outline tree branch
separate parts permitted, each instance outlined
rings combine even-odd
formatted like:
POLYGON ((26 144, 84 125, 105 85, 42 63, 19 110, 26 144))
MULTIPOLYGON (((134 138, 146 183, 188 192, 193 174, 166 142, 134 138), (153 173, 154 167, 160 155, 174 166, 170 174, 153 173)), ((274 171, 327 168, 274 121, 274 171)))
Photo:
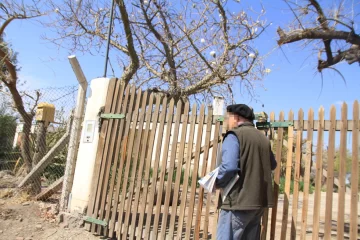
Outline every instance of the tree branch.
POLYGON ((350 65, 356 62, 359 62, 360 64, 360 51, 358 47, 353 47, 345 51, 339 51, 338 54, 333 57, 332 61, 327 61, 319 60, 318 66, 318 70, 321 72, 323 69, 328 68, 344 60, 346 60, 350 65))
POLYGON ((326 17, 320 5, 317 0, 309 0, 310 4, 315 8, 318 14, 318 20, 320 24, 323 29, 328 30, 329 28, 328 23, 326 19, 326 17))
POLYGON ((11 85, 16 85, 17 77, 16 67, 13 64, 10 60, 7 53, 6 54, 2 48, 0 48, 0 64, 2 61, 5 65, 10 75, 10 80, 7 84, 7 82, 3 82, 6 84, 11 85))
POLYGON ((13 17, 11 17, 9 18, 1 25, 0 30, 0 36, 2 36, 5 30, 5 29, 11 22, 12 21, 17 18, 13 17))
POLYGON ((123 81, 124 80, 125 84, 129 83, 132 78, 138 69, 140 64, 139 65, 139 60, 134 44, 132 31, 130 25, 128 14, 125 5, 124 0, 117 0, 117 2, 119 6, 121 16, 123 24, 124 30, 126 34, 127 45, 129 54, 131 60, 129 65, 125 70, 122 76, 123 81))
MULTIPOLYGON (((143 4, 143 0, 140 0, 141 6, 142 11, 145 18, 146 23, 150 30, 162 45, 164 49, 168 65, 169 65, 170 70, 169 83, 172 84, 174 89, 176 89, 177 84, 176 82, 177 78, 176 74, 175 61, 173 57, 173 52, 170 47, 166 40, 162 36, 155 28, 152 23, 152 22, 147 13, 145 9, 143 4)), ((157 4, 158 11, 161 11, 160 7, 157 4)), ((169 35, 170 33, 169 31, 165 34, 169 35)), ((159 14, 161 15, 164 19, 164 15, 159 14)), ((171 37, 169 40, 171 41, 171 37)), ((167 30, 170 31, 169 29, 167 30)))
POLYGON ((277 31, 280 38, 277 42, 278 42, 278 45, 281 45, 295 42, 307 39, 313 39, 324 40, 331 39, 344 40, 349 43, 355 44, 356 45, 360 45, 360 36, 357 34, 349 32, 344 31, 340 31, 328 30, 326 31, 313 29, 297 30, 292 31, 288 33, 286 33, 279 27, 277 31))

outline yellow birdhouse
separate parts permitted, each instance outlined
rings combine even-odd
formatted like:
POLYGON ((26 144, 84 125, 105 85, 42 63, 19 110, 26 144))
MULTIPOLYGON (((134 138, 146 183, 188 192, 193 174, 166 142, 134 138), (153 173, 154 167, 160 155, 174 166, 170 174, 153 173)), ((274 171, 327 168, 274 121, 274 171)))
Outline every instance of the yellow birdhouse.
POLYGON ((56 107, 52 104, 48 103, 39 103, 37 108, 36 115, 35 117, 36 121, 43 121, 48 123, 53 122, 54 122, 55 108, 56 107))

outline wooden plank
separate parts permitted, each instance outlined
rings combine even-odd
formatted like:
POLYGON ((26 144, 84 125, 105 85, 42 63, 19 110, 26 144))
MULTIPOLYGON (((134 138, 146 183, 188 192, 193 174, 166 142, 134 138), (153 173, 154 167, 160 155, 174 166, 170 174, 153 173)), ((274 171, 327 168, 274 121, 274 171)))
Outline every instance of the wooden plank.
MULTIPOLYGON (((215 239, 217 235, 217 226, 219 215, 221 210, 220 209, 216 209, 214 216, 214 222, 212 234, 214 237, 215 239)), ((215 197, 215 204, 214 204, 216 208, 219 204, 220 198, 220 190, 216 190, 215 197)))
MULTIPOLYGON (((114 237, 115 225, 115 220, 118 210, 119 192, 121 184, 122 175, 124 163, 126 155, 127 145, 127 138, 130 127, 131 121, 128 120, 132 118, 132 111, 128 110, 133 108, 135 97, 135 89, 133 86, 130 91, 130 85, 128 85, 125 90, 125 95, 123 107, 123 112, 126 112, 126 118, 120 120, 120 126, 118 130, 119 132, 117 137, 115 155, 118 159, 119 164, 118 164, 117 174, 115 170, 114 176, 117 175, 117 180, 113 195, 113 203, 111 209, 111 220, 108 224, 109 233, 109 237, 114 237)), ((109 213, 110 215, 110 211, 106 211, 109 213)), ((107 219, 107 217, 104 218, 107 219)))
POLYGON ((343 124, 340 133, 340 155, 339 178, 339 182, 340 182, 338 190, 338 212, 337 233, 338 240, 343 239, 344 233, 344 226, 345 204, 345 185, 346 169, 347 147, 347 130, 346 132, 347 126, 347 104, 343 103, 341 111, 341 118, 343 122, 343 124))
MULTIPOLYGON (((353 131, 354 126, 355 122, 352 120, 347 120, 347 131, 353 131)), ((331 123, 329 119, 324 121, 324 126, 323 131, 329 131, 331 123)), ((319 127, 319 121, 317 120, 313 120, 312 127, 313 125, 313 131, 318 131, 319 127)), ((341 129, 342 121, 340 120, 336 120, 336 126, 335 131, 340 131, 341 129)), ((297 120, 293 120, 294 126, 294 131, 298 130, 301 123, 297 120)), ((224 116, 218 115, 214 115, 214 119, 213 117, 212 122, 215 125, 218 120, 218 118, 224 118, 224 116)), ((308 120, 303 120, 303 121, 302 125, 305 132, 308 127, 308 120)), ((185 123, 184 119, 184 115, 182 115, 180 123, 185 123)), ((226 134, 226 128, 223 128, 222 134, 226 134)), ((205 117, 204 124, 207 124, 207 117, 205 114, 205 117)), ((199 124, 199 120, 197 116, 196 123, 197 124, 199 124)), ((283 119, 284 123, 290 121, 288 120, 283 119)), ((166 119, 165 124, 168 123, 166 119)), ((190 123, 188 119, 188 124, 190 123)))
MULTIPOLYGON (((98 187, 99 179, 100 175, 100 171, 103 163, 102 158, 107 130, 108 124, 108 120, 104 120, 101 127, 101 131, 100 131, 98 144, 94 168, 94 172, 93 174, 89 200, 87 212, 87 216, 92 216, 94 212, 95 198, 96 200, 97 195, 96 195, 98 187)), ((113 100, 114 91, 115 89, 116 79, 111 79, 109 83, 106 99, 104 113, 109 113, 111 109, 111 107, 113 100)), ((90 228, 90 224, 86 224, 86 228, 90 228)))
MULTIPOLYGON (((147 150, 146 160, 145 173, 143 181, 144 188, 142 188, 142 200, 139 211, 140 215, 139 219, 137 235, 137 239, 142 239, 143 233, 144 218, 146 209, 146 207, 149 185, 149 180, 151 165, 151 161, 154 147, 155 136, 157 127, 156 123, 154 123, 151 130, 150 137, 148 144, 148 146, 149 146, 147 150)), ((160 97, 158 95, 156 98, 155 112, 152 115, 152 122, 157 122, 158 116, 159 118, 160 101, 160 97)))
POLYGON ((34 181, 35 179, 41 175, 41 174, 49 164, 53 161, 55 156, 69 143, 71 124, 72 122, 70 118, 67 125, 67 129, 65 133, 48 152, 42 158, 23 179, 17 187, 22 188, 27 185, 34 181))
MULTIPOLYGON (((277 162, 277 168, 275 169, 274 176, 274 205, 272 209, 271 222, 270 240, 274 240, 275 238, 276 227, 277 217, 277 213, 278 199, 279 193, 280 179, 281 161, 282 157, 283 135, 284 129, 280 127, 277 131, 276 149, 276 153, 275 155, 277 162)), ((279 121, 283 121, 284 119, 284 113, 285 112, 281 111, 279 117, 279 121)))
MULTIPOLYGON (((203 126, 203 120, 205 111, 205 107, 203 103, 200 108, 200 123, 198 124, 196 146, 196 151, 194 151, 199 153, 195 156, 193 170, 192 174, 191 191, 190 200, 187 217, 188 216, 186 227, 186 230, 185 239, 190 239, 190 237, 192 226, 194 209, 196 190, 198 171, 200 158, 200 154, 199 152, 201 147, 202 138, 203 126)), ((195 235, 195 239, 199 238, 195 235)))
POLYGON ((322 168, 323 140, 323 131, 321 131, 323 127, 324 115, 324 108, 320 106, 319 113, 319 122, 320 122, 318 134, 317 138, 316 157, 316 169, 315 184, 314 203, 313 224, 313 228, 312 239, 318 239, 319 237, 319 232, 320 210, 321 197, 322 175, 322 168))
MULTIPOLYGON (((334 184, 337 186, 339 186, 339 182, 338 178, 334 177, 334 184)), ((323 175, 326 179, 327 177, 327 171, 324 167, 322 171, 323 173, 323 175)), ((288 144, 286 140, 283 140, 283 146, 287 147, 287 143, 288 144)), ((303 153, 302 156, 304 160, 306 158, 306 154, 303 153)), ((350 188, 346 187, 346 192, 350 192, 350 188)), ((293 152, 295 152, 295 150, 297 149, 293 148, 293 152)))
MULTIPOLYGON (((100 196, 101 200, 99 208, 99 215, 97 219, 103 220, 104 216, 105 205, 107 198, 107 194, 109 183, 110 170, 112 163, 113 159, 114 141, 115 143, 116 133, 117 133, 115 124, 114 124, 116 120, 110 119, 108 125, 108 131, 104 149, 103 162, 105 158, 106 164, 104 170, 102 179, 104 179, 100 182, 99 191, 102 186, 102 191, 97 192, 102 196, 100 196)), ((111 110, 111 114, 115 112, 120 108, 123 97, 122 94, 123 85, 120 80, 117 80, 115 90, 113 102, 111 110)), ((97 228, 97 233, 101 235, 101 231, 107 229, 99 225, 97 228)), ((108 200, 111 201, 111 199, 108 200)))
MULTIPOLYGON (((149 239, 150 237, 150 228, 152 220, 152 216, 154 203, 154 197, 156 189, 156 184, 158 173, 160 157, 161 157, 161 150, 163 139, 164 125, 166 114, 166 110, 163 108, 161 112, 160 120, 160 124, 158 130, 155 158, 154 166, 152 180, 153 183, 151 187, 150 193, 150 197, 148 203, 146 222, 145 228, 144 239, 149 239)), ((163 100, 162 106, 165 106, 167 102, 167 98, 166 96, 163 100)))
MULTIPOLYGON (((127 146, 129 137, 128 137, 131 124, 131 121, 128 121, 133 117, 132 110, 134 105, 135 97, 135 87, 133 86, 131 87, 128 85, 126 92, 127 95, 129 90, 130 92, 130 102, 127 106, 127 100, 126 98, 124 104, 126 107, 127 111, 126 119, 123 119, 125 120, 120 122, 123 123, 127 122, 126 123, 125 129, 124 129, 122 134, 121 135, 119 131, 118 138, 119 136, 121 138, 117 140, 119 141, 116 143, 121 145, 121 147, 117 146, 121 149, 119 168, 117 176, 117 181, 114 196, 111 220, 109 224, 109 231, 112 236, 115 230, 115 219, 117 215, 118 211, 119 192, 121 187, 121 180, 123 177, 123 171, 127 150, 127 146)), ((122 131, 122 125, 120 124, 120 131, 122 131)))
MULTIPOLYGON (((118 239, 121 239, 122 228, 123 226, 124 207, 126 200, 126 195, 128 185, 130 169, 132 162, 131 160, 134 147, 134 143, 136 128, 136 124, 132 124, 130 128, 130 134, 128 140, 129 138, 127 145, 127 154, 125 163, 125 171, 122 177, 123 183, 122 185, 121 198, 120 204, 118 212, 119 213, 118 220, 118 224, 116 234, 118 239)), ((137 94, 136 95, 136 101, 135 106, 133 110, 136 113, 132 116, 134 120, 138 119, 139 112, 139 108, 141 97, 141 90, 138 90, 137 94)), ((118 179, 119 182, 122 179, 118 179)), ((127 199, 129 201, 131 201, 131 199, 127 199)), ((123 137, 127 137, 126 135, 123 137)))
POLYGON ((169 119, 169 122, 166 126, 165 138, 162 157, 160 175, 160 180, 158 186, 157 194, 157 198, 155 210, 154 222, 153 226, 152 239, 157 239, 158 235, 158 229, 161 210, 162 200, 164 188, 164 182, 168 156, 169 149, 169 145, 172 127, 172 121, 170 121, 173 117, 174 105, 174 99, 171 99, 170 104, 168 108, 167 119, 169 119))
POLYGON ((327 183, 326 190, 326 208, 325 212, 324 239, 329 240, 331 239, 332 218, 333 196, 334 173, 335 146, 335 129, 336 113, 336 109, 334 105, 332 105, 330 111, 330 117, 331 125, 329 133, 328 147, 327 150, 328 154, 327 161, 327 168, 326 179, 327 183))
MULTIPOLYGON (((116 172, 118 168, 119 159, 120 144, 116 144, 121 142, 123 130, 123 127, 125 119, 116 119, 114 125, 114 129, 117 133, 114 139, 112 139, 110 147, 110 152, 115 152, 110 158, 114 158, 113 163, 110 184, 110 186, 107 192, 108 196, 107 195, 108 203, 106 206, 105 213, 105 222, 109 222, 114 191, 114 187, 116 176, 116 172)), ((122 84, 119 91, 119 102, 116 109, 115 113, 126 112, 126 107, 128 103, 129 93, 129 87, 124 92, 124 84, 122 84), (125 92, 125 97, 124 95, 125 92), (124 100, 124 105, 123 103, 124 100)), ((106 229, 105 227, 104 235, 108 237, 109 231, 109 223, 106 229)), ((110 232, 111 236, 113 235, 113 232, 110 232)))
POLYGON ((38 201, 42 201, 46 200, 50 197, 55 193, 61 190, 62 186, 63 186, 64 176, 63 176, 54 182, 44 190, 39 193, 35 198, 38 201))
MULTIPOLYGON (((138 158, 139 156, 140 148, 143 136, 142 136, 145 117, 146 111, 145 112, 146 107, 147 99, 148 92, 146 91, 142 93, 142 101, 141 110, 139 110, 139 125, 138 129, 139 129, 138 133, 136 137, 135 144, 133 148, 134 156, 131 157, 133 157, 131 170, 130 185, 127 191, 127 200, 128 198, 127 204, 125 200, 125 206, 124 208, 126 213, 125 220, 123 226, 123 232, 122 239, 126 239, 127 237, 130 215, 132 213, 131 209, 133 196, 134 192, 135 178, 136 177, 141 181, 142 175, 142 171, 138 172, 138 174, 136 175, 137 171, 137 166, 139 162, 138 158)), ((150 118, 151 111, 148 111, 147 117, 150 118)), ((145 145, 143 141, 143 146, 145 147, 146 142, 146 138, 145 141, 145 145)), ((134 125, 133 128, 135 129, 138 127, 134 125)), ((132 215, 133 218, 136 218, 136 215, 132 215)), ((129 238, 132 239, 134 238, 129 238)))
MULTIPOLYGON (((178 156, 178 162, 176 168, 176 177, 174 189, 174 193, 172 205, 170 224, 169 233, 169 237, 170 239, 174 239, 174 234, 175 224, 177 213, 178 197, 179 199, 180 184, 182 172, 183 158, 179 157, 184 155, 187 130, 188 124, 182 124, 181 137, 180 142, 180 146, 178 156)), ((184 110, 185 114, 184 115, 184 121, 187 122, 189 117, 189 102, 186 102, 184 110)))
MULTIPOLYGON (((168 175, 166 185, 165 197, 165 201, 163 205, 164 211, 163 209, 162 223, 161 228, 160 239, 165 239, 167 224, 168 215, 170 207, 170 198, 172 189, 172 185, 173 173, 175 170, 174 165, 175 167, 175 161, 177 149, 179 132, 180 124, 180 120, 182 105, 182 101, 178 101, 176 108, 175 123, 174 129, 172 134, 170 161, 168 169, 168 175)), ((171 214, 176 216, 176 212, 172 212, 171 214)), ((180 173, 181 175, 181 170, 180 173)))
MULTIPOLYGON (((334 184, 338 187, 340 183, 338 178, 334 177, 333 176, 334 184)), ((328 174, 326 169, 324 167, 323 169, 323 175, 326 179, 327 177, 328 174)), ((351 190, 350 188, 346 186, 346 192, 350 192, 351 190)))
MULTIPOLYGON (((353 131, 353 127, 355 123, 353 120, 345 120, 345 121, 347 124, 347 131, 353 131)), ((331 121, 329 120, 325 120, 324 123, 323 127, 323 131, 329 131, 331 128, 331 121)), ((335 125, 335 129, 336 131, 340 131, 342 126, 342 120, 336 120, 335 125)), ((319 131, 319 120, 314 120, 312 124, 314 127, 313 126, 313 131, 319 131)), ((295 120, 294 123, 294 129, 295 131, 299 129, 299 125, 302 124, 297 120, 295 120)), ((306 120, 304 120, 303 125, 304 129, 307 129, 308 125, 308 121, 306 120)), ((359 122, 360 121, 357 121, 357 125, 359 122)), ((290 121, 288 120, 283 120, 286 121, 290 121)))
MULTIPOLYGON (((144 133, 144 135, 140 138, 142 138, 141 145, 141 150, 139 162, 140 163, 137 175, 136 188, 135 200, 133 204, 134 205, 133 210, 131 213, 132 215, 131 226, 129 230, 129 239, 134 239, 135 237, 136 223, 136 219, 137 217, 139 200, 141 191, 140 191, 143 179, 143 171, 145 163, 146 152, 150 128, 151 114, 152 113, 151 109, 153 105, 154 99, 154 94, 151 94, 150 99, 149 97, 149 102, 144 102, 149 104, 149 108, 146 112, 146 107, 142 107, 142 114, 146 114, 145 123, 146 121, 146 127, 144 133)), ((147 91, 146 93, 146 97, 144 93, 143 98, 143 99, 147 99, 147 91)), ((139 228, 142 227, 142 224, 139 224, 139 228)), ((129 209, 126 214, 130 213, 129 209)), ((149 162, 150 165, 151 161, 147 161, 149 162)), ((139 129, 141 129, 140 126, 139 129)))
POLYGON ((314 113, 312 109, 310 109, 308 113, 307 131, 306 150, 305 166, 304 179, 303 204, 302 212, 302 216, 301 229, 300 238, 301 240, 305 240, 306 238, 307 219, 308 209, 309 199, 310 179, 311 167, 312 157, 312 153, 313 131, 313 125, 314 113))
MULTIPOLYGON (((214 146, 212 149, 212 156, 210 169, 211 171, 215 168, 217 159, 218 147, 218 142, 220 141, 215 141, 220 138, 219 134, 220 130, 220 122, 217 122, 215 126, 214 135, 214 146)), ((204 226, 204 235, 203 239, 207 239, 208 237, 210 212, 210 208, 212 205, 212 199, 214 195, 213 193, 207 193, 206 200, 206 208, 204 226)), ((212 236, 212 238, 215 238, 215 236, 212 236)), ((215 208, 218 206, 214 206, 215 208)), ((213 210, 216 211, 216 210, 217 209, 213 210)))
MULTIPOLYGON (((300 175, 300 171, 302 152, 302 146, 303 130, 303 126, 299 126, 299 128, 296 135, 296 144, 295 163, 294 180, 293 201, 292 215, 291 234, 291 239, 296 239, 296 231, 297 223, 298 207, 299 187, 300 175)), ((298 119, 302 124, 304 115, 302 109, 300 109, 298 113, 298 119)))
MULTIPOLYGON (((265 208, 267 209, 264 209, 264 213, 262 217, 261 230, 261 240, 266 240, 267 237, 268 227, 269 209, 265 208)), ((264 133, 268 138, 271 141, 273 137, 272 129, 269 129, 269 131, 264 131, 264 133)), ((274 112, 271 112, 270 117, 270 121, 274 121, 275 117, 275 116, 274 112)), ((272 149, 273 145, 270 141, 272 149)))
MULTIPOLYGON (((215 213, 213 218, 212 235, 215 239, 217 235, 217 226, 220 210, 219 208, 218 210, 220 198, 220 189, 217 189, 215 195, 215 199, 214 203, 215 207, 215 213)), ((216 162, 216 165, 219 164, 218 160, 218 157, 221 157, 222 153, 221 148, 222 150, 222 143, 223 137, 221 137, 220 140, 221 140, 219 143, 219 150, 221 151, 218 151, 216 162)), ((228 127, 226 126, 227 122, 225 120, 224 125, 221 126, 220 131, 223 129, 227 129, 228 127)))
POLYGON ((352 159, 351 182, 351 201, 350 224, 350 240, 354 240, 358 239, 358 202, 359 198, 358 194, 359 184, 359 165, 358 161, 359 161, 358 157, 359 151, 359 125, 357 120, 359 119, 359 104, 356 100, 353 105, 353 119, 358 123, 354 125, 354 130, 352 133, 352 159))
MULTIPOLYGON (((104 178, 106 178, 108 174, 104 173, 109 169, 109 165, 111 164, 109 159, 107 158, 110 139, 112 138, 113 132, 113 120, 109 118, 108 122, 107 133, 106 132, 105 144, 102 157, 102 161, 103 163, 100 172, 98 184, 99 185, 97 190, 95 203, 94 207, 93 218, 102 220, 102 216, 98 214, 102 214, 101 210, 101 206, 100 206, 103 201, 104 203, 106 199, 105 197, 107 196, 103 196, 104 188, 104 178)), ((111 106, 110 113, 115 111, 117 103, 118 97, 117 99, 119 87, 119 85, 120 87, 118 79, 115 84, 115 88, 112 105, 111 106)), ((102 229, 101 225, 98 226, 94 224, 93 223, 90 231, 94 233, 96 230, 98 234, 100 234, 102 229)))
POLYGON ((191 165, 191 155, 194 141, 195 125, 196 116, 197 108, 196 104, 194 104, 191 111, 191 115, 190 122, 191 122, 190 129, 190 133, 188 139, 189 139, 187 155, 187 160, 184 172, 184 180, 182 188, 182 192, 180 209, 178 225, 177 232, 177 238, 175 239, 182 239, 182 236, 183 228, 185 211, 187 198, 188 188, 189 177, 191 165))
MULTIPOLYGON (((285 240, 286 238, 287 231, 288 213, 290 194, 291 176, 292 162, 292 158, 293 150, 292 152, 293 143, 293 139, 294 131, 292 126, 288 126, 288 145, 287 150, 288 148, 287 155, 286 169, 285 178, 285 189, 284 194, 283 213, 282 219, 281 236, 280 240, 285 240)), ((292 121, 293 119, 293 113, 291 110, 289 113, 289 120, 292 121)))
MULTIPOLYGON (((211 106, 208 110, 208 124, 206 125, 205 144, 205 149, 203 157, 201 173, 201 177, 205 176, 207 172, 209 153, 209 149, 211 133, 212 125, 211 121, 212 117, 213 110, 211 106)), ((204 189, 201 187, 199 190, 199 194, 197 208, 195 226, 195 238, 198 238, 200 235, 200 230, 202 214, 204 193, 204 189)), ((203 236, 207 234, 207 232, 203 232, 203 236)), ((209 204, 208 200, 206 204, 209 204)), ((200 140, 200 144, 201 146, 201 142, 200 140)))

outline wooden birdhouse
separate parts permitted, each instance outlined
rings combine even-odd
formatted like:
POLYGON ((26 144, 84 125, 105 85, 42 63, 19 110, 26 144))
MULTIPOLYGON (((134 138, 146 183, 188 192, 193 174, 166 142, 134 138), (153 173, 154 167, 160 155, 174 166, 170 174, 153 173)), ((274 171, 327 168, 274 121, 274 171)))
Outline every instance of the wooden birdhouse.
POLYGON ((37 108, 36 115, 35 117, 36 121, 41 121, 49 123, 54 122, 55 111, 55 107, 53 104, 47 103, 39 103, 37 108))

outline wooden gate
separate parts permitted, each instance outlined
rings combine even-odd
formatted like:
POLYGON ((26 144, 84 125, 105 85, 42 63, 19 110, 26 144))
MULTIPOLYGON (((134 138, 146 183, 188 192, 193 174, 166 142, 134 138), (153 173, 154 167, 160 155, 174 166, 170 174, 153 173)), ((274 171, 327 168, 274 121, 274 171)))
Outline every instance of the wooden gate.
POLYGON ((189 102, 183 105, 181 101, 175 103, 173 99, 162 98, 153 94, 135 90, 134 86, 129 86, 125 88, 119 80, 111 79, 105 106, 102 116, 101 130, 91 193, 87 214, 90 231, 110 237, 116 237, 120 239, 169 239, 192 238, 198 236, 205 238, 210 238, 216 234, 217 213, 216 209, 217 203, 215 194, 204 193, 197 183, 198 178, 215 167, 218 147, 220 141, 222 120, 213 115, 211 107, 206 110, 203 103, 199 109, 195 103, 190 110, 189 102))
MULTIPOLYGON (((216 167, 217 154, 223 131, 221 117, 212 115, 212 109, 201 105, 199 109, 196 104, 190 109, 189 103, 175 102, 171 99, 140 91, 136 92, 134 87, 128 86, 124 89, 120 81, 112 78, 108 91, 101 129, 91 194, 87 213, 90 230, 102 235, 119 239, 215 239, 218 214, 216 207, 219 193, 213 194, 206 193, 198 186, 197 179, 216 167)), ((327 239, 348 237, 353 240, 358 239, 359 197, 359 105, 356 100, 353 105, 353 120, 348 120, 347 104, 342 104, 341 119, 337 120, 335 106, 330 109, 330 120, 325 120, 324 109, 320 107, 318 115, 314 117, 314 111, 310 109, 305 120, 303 110, 299 111, 296 121, 294 115, 291 110, 286 121, 282 111, 276 121, 275 114, 271 113, 269 123, 257 122, 257 127, 265 129, 272 142, 278 165, 274 173, 274 186, 275 206, 264 213, 260 239, 317 239, 322 236, 327 239), (349 172, 351 177, 346 185, 346 176, 349 172), (350 138, 353 146, 347 145, 350 138)))

